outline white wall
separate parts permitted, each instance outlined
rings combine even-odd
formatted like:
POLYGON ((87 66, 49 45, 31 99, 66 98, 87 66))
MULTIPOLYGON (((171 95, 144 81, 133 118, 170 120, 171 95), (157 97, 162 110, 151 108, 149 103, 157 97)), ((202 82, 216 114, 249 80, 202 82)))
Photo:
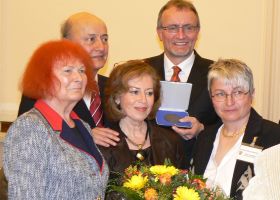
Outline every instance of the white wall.
MULTIPOLYGON (((109 33, 110 49, 109 59, 106 68, 100 72, 104 74, 109 74, 112 65, 116 62, 123 61, 128 59, 143 58, 159 54, 162 50, 158 41, 156 33, 156 25, 157 13, 166 0, 143 0, 139 1, 123 0, 47 0, 0 0, 0 102, 0 120, 15 120, 21 93, 18 90, 18 84, 20 77, 25 65, 35 48, 41 43, 51 39, 55 39, 60 37, 59 32, 61 23, 70 15, 79 11, 88 11, 93 13, 102 18, 107 24, 109 33)), ((263 65, 264 61, 266 10, 266 0, 213 0, 209 1, 201 0, 195 0, 194 3, 200 15, 202 28, 196 48, 201 56, 213 59, 224 58, 237 58, 242 60, 248 64, 254 72, 256 88, 255 108, 261 113, 263 112, 263 85, 265 70, 263 65)))

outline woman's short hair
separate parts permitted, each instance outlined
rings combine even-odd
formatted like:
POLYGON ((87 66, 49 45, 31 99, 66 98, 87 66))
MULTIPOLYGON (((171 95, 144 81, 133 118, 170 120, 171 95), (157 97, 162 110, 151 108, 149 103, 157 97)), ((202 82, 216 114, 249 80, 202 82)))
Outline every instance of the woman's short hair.
POLYGON ((86 70, 87 82, 86 91, 91 91, 96 89, 96 84, 94 80, 94 74, 93 70, 92 61, 88 53, 78 44, 65 39, 62 40, 50 41, 43 44, 37 48, 31 57, 26 67, 25 71, 23 75, 22 80, 20 87, 24 95, 31 98, 35 99, 39 99, 52 96, 51 97, 55 96, 54 85, 60 83, 53 73, 53 69, 57 62, 67 64, 67 61, 78 60, 84 65, 86 70))
POLYGON ((147 75, 151 77, 153 81, 154 99, 154 104, 151 112, 148 117, 150 119, 154 118, 155 114, 158 109, 160 105, 160 83, 159 78, 155 70, 148 64, 142 60, 131 60, 124 63, 115 66, 110 75, 105 88, 106 109, 106 113, 110 119, 114 121, 118 121, 126 116, 122 112, 120 106, 114 101, 121 95, 125 93, 130 89, 128 84, 129 80, 147 75))
POLYGON ((253 75, 251 69, 243 62, 239 60, 235 59, 220 59, 211 65, 210 64, 210 69, 208 75, 208 90, 211 94, 211 87, 214 79, 222 79, 226 85, 230 85, 235 87, 239 87, 245 90, 245 91, 249 91, 250 94, 253 94, 254 90, 254 86, 253 75))

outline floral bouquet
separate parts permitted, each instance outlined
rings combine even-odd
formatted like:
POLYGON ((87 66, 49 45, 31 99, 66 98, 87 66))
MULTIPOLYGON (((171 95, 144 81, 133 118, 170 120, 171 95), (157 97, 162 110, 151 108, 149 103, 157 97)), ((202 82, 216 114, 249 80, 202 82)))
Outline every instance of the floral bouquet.
POLYGON ((109 185, 108 192, 116 192, 121 193, 123 197, 118 199, 148 200, 225 200, 230 199, 223 194, 220 189, 210 189, 206 187, 206 179, 204 179, 200 176, 192 174, 190 171, 180 170, 171 165, 167 161, 164 165, 146 166, 142 164, 133 166, 129 166, 125 171, 124 175, 119 178, 115 180, 109 185))

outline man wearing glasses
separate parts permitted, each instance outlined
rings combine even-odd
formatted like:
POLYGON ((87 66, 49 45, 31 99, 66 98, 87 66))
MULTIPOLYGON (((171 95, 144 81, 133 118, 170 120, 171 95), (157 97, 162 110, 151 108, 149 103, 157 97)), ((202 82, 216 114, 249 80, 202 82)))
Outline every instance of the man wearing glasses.
POLYGON ((155 68, 162 80, 193 83, 188 112, 190 116, 180 120, 183 121, 190 121, 193 127, 189 129, 179 128, 173 125, 172 129, 182 136, 185 140, 186 144, 186 152, 190 155, 194 141, 193 138, 199 134, 203 130, 205 125, 209 125, 215 123, 218 119, 218 118, 213 108, 207 89, 207 75, 209 66, 213 61, 200 57, 194 49, 195 44, 197 40, 200 28, 200 23, 198 14, 193 4, 187 1, 181 0, 170 0, 162 7, 158 15, 157 26, 157 31, 159 38, 163 43, 164 51, 161 55, 145 59, 151 66, 155 68), (174 78, 175 73, 178 73, 175 79, 174 78))

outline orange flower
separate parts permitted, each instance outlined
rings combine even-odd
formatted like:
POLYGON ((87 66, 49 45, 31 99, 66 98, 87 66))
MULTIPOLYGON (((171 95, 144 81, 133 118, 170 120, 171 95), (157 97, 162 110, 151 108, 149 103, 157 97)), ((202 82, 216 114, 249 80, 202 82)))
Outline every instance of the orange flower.
POLYGON ((145 195, 144 193, 145 200, 158 200, 158 195, 157 191, 153 188, 149 188, 145 190, 145 195))
POLYGON ((164 185, 169 185, 171 182, 171 176, 172 178, 171 174, 167 173, 163 174, 162 173, 159 177, 160 183, 162 183, 164 185))
POLYGON ((206 183, 199 179, 195 179, 194 178, 193 183, 196 183, 198 187, 198 189, 204 189, 206 187, 206 183))
POLYGON ((125 174, 127 178, 130 178, 134 175, 139 175, 140 173, 137 169, 137 167, 135 166, 129 166, 129 167, 125 169, 125 174))
POLYGON ((180 169, 179 173, 182 174, 186 174, 190 171, 185 169, 183 169, 185 170, 181 169, 180 169))

